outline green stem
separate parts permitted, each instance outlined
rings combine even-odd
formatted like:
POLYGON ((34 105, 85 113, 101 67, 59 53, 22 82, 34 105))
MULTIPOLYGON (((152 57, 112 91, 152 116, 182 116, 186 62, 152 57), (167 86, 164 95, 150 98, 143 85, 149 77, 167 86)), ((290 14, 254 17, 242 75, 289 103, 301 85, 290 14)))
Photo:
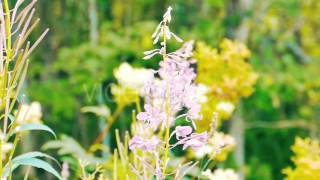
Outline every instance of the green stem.
MULTIPOLYGON (((170 126, 170 116, 171 112, 170 101, 170 88, 168 82, 167 83, 166 101, 166 106, 167 120, 166 124, 165 135, 164 140, 166 144, 165 143, 165 147, 164 158, 162 162, 164 162, 163 169, 163 177, 165 180, 166 169, 168 161, 169 153, 169 144, 170 126)), ((164 48, 163 57, 164 62, 166 59, 167 54, 166 53, 166 41, 167 43, 165 32, 163 32, 163 50, 164 48)), ((166 26, 166 23, 163 25, 166 26)))
POLYGON ((2 167, 2 145, 3 139, 4 138, 0 137, 0 179, 2 176, 2 170, 3 172, 2 167))
POLYGON ((11 55, 11 24, 10 11, 9 7, 8 0, 4 0, 4 10, 6 15, 5 16, 5 27, 7 42, 7 56, 8 58, 6 59, 10 59, 11 55))
POLYGON ((30 174, 31 166, 28 166, 24 177, 24 180, 28 180, 29 174, 30 174))
POLYGON ((11 173, 12 169, 12 159, 18 143, 21 137, 20 133, 18 133, 15 137, 13 147, 10 153, 9 160, 8 158, 9 166, 9 176, 8 180, 11 180, 12 178, 12 171, 11 173))
POLYGON ((136 104, 137 113, 140 113, 141 111, 140 101, 139 96, 136 98, 135 104, 136 104))
MULTIPOLYGON (((3 1, 4 5, 5 19, 5 26, 7 46, 6 64, 6 69, 4 73, 4 75, 6 75, 8 71, 9 66, 8 65, 11 55, 11 34, 10 11, 9 7, 8 0, 5 0, 3 1)), ((3 167, 2 160, 3 162, 2 151, 2 146, 4 143, 6 138, 4 137, 1 137, 0 142, 0 178, 2 178, 3 171, 3 167)), ((6 88, 6 83, 5 83, 4 84, 4 91, 6 88)), ((7 78, 8 77, 4 77, 5 81, 3 81, 6 82, 7 78)), ((6 127, 5 127, 4 131, 5 133, 6 131, 6 127)), ((6 126, 6 123, 7 122, 4 122, 5 124, 4 126, 6 126)), ((6 121, 6 117, 5 116, 5 121, 6 121)), ((0 98, 3 99, 3 97, 0 98)), ((5 134, 3 135, 5 136, 5 134)), ((7 113, 6 114, 7 116, 7 113)))
POLYGON ((169 92, 170 94, 169 89, 168 87, 167 89, 167 95, 168 93, 167 97, 166 108, 167 118, 165 134, 165 143, 166 141, 165 150, 164 159, 163 163, 164 161, 163 174, 164 179, 165 177, 166 169, 168 161, 169 152, 169 148, 170 142, 169 144, 170 138, 169 140, 170 136, 170 118, 171 112, 170 105, 169 92))

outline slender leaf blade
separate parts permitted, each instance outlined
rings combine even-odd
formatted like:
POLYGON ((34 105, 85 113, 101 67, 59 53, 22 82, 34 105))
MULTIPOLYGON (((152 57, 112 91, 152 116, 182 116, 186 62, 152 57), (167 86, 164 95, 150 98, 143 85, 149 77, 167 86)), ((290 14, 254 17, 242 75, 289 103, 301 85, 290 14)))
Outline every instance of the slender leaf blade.
MULTIPOLYGON (((59 173, 48 163, 40 159, 34 158, 24 158, 13 161, 12 162, 12 167, 11 171, 13 171, 21 165, 31 166, 42 169, 52 174, 59 179, 61 179, 61 177, 59 173)), ((2 178, 8 178, 8 177, 10 173, 10 169, 8 165, 7 165, 3 174, 2 178)))
POLYGON ((31 151, 33 152, 28 152, 18 156, 13 159, 12 160, 13 163, 17 161, 20 161, 22 159, 34 158, 43 157, 53 160, 55 162, 60 166, 59 162, 56 159, 49 155, 38 151, 31 151))
POLYGON ((31 123, 27 123, 29 124, 24 124, 15 128, 9 135, 10 136, 11 136, 19 132, 27 131, 38 130, 46 131, 50 133, 56 138, 56 135, 52 129, 45 125, 41 124, 31 123))

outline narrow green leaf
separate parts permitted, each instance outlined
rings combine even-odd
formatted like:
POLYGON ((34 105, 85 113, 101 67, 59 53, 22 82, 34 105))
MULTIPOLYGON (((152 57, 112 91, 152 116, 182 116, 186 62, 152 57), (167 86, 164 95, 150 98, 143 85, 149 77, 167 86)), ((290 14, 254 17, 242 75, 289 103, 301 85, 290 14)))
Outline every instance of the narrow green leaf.
POLYGON ((15 128, 9 135, 9 136, 13 136, 11 135, 18 133, 16 132, 30 131, 35 130, 39 130, 46 131, 50 133, 56 138, 56 136, 53 130, 47 126, 42 124, 28 123, 29 124, 24 124, 15 128))
POLYGON ((13 121, 14 123, 15 118, 12 114, 8 114, 8 117, 12 124, 13 121))
MULTIPOLYGON (((58 178, 59 179, 61 179, 61 177, 60 175, 51 165, 44 161, 40 159, 34 158, 24 158, 14 161, 12 161, 12 172, 21 165, 31 166, 42 169, 52 174, 58 178)), ((10 173, 9 166, 6 166, 2 178, 4 178, 4 179, 8 177, 10 173)))
POLYGON ((16 157, 12 160, 13 164, 15 161, 18 161, 22 159, 34 158, 39 157, 43 157, 48 158, 52 160, 58 164, 60 166, 59 162, 56 159, 49 155, 38 151, 35 151, 31 152, 25 153, 16 157))

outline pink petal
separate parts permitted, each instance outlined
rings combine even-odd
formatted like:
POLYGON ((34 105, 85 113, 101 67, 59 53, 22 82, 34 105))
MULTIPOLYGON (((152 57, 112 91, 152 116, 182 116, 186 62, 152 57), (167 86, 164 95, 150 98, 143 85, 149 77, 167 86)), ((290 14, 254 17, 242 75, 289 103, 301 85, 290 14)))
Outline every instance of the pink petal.
POLYGON ((152 106, 150 104, 146 104, 145 103, 144 108, 146 112, 151 112, 152 110, 152 106))
POLYGON ((185 137, 190 134, 192 133, 192 128, 189 126, 177 126, 176 129, 176 134, 177 138, 180 137, 185 137))
POLYGON ((147 120, 148 116, 148 113, 144 112, 141 112, 137 114, 136 118, 141 121, 143 121, 147 120))

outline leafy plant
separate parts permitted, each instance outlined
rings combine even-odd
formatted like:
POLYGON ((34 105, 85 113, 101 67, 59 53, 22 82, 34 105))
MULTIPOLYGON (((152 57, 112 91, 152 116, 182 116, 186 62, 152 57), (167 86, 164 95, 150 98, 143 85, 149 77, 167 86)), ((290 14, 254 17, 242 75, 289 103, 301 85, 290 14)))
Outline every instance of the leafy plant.
MULTIPOLYGON (((24 105, 23 99, 20 95, 25 78, 29 63, 29 56, 35 49, 40 42, 47 33, 48 29, 44 31, 42 35, 32 44, 28 41, 27 41, 30 34, 39 23, 39 19, 33 22, 32 19, 35 12, 34 6, 37 1, 32 1, 28 3, 24 2, 24 0, 18 0, 12 9, 10 9, 8 0, 3 0, 0 4, 0 18, 1 22, 0 35, 0 82, 1 86, 0 91, 0 110, 2 114, 0 117, 3 123, 1 130, 0 143, 0 177, 4 179, 12 179, 13 174, 12 172, 21 165, 31 166, 43 169, 60 179, 60 174, 49 164, 41 159, 43 157, 53 159, 52 157, 40 152, 30 152, 14 157, 19 141, 26 131, 40 130, 49 132, 55 136, 55 133, 47 126, 42 124, 29 122, 34 120, 34 109, 29 106, 24 105), (15 114, 13 111, 20 100, 23 103, 15 114), (5 145, 11 145, 10 149, 6 151, 2 151, 5 145)), ((26 177, 29 176, 27 172, 26 177)))

